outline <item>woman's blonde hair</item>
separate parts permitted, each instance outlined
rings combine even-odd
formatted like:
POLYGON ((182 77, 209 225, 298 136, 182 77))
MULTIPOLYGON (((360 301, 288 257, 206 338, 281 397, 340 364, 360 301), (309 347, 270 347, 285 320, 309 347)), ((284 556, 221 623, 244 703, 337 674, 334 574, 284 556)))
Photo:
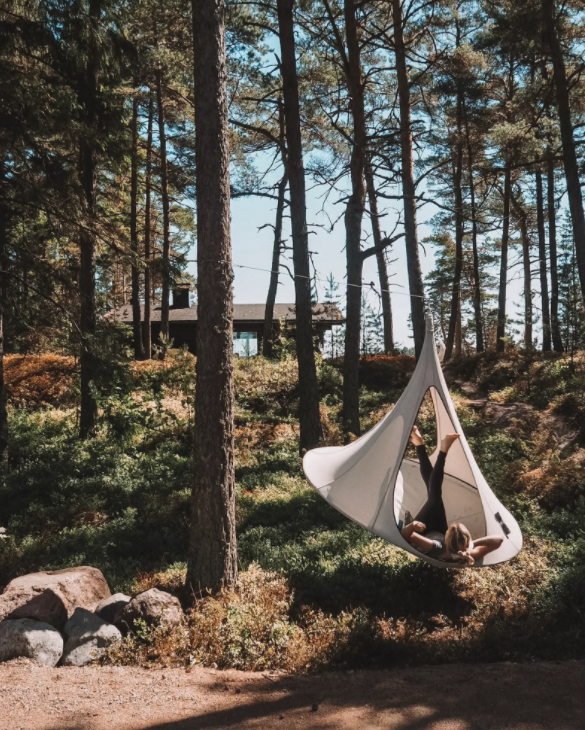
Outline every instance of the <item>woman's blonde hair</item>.
POLYGON ((466 553, 472 541, 471 535, 468 529, 461 523, 454 523, 449 526, 445 536, 445 543, 448 550, 453 554, 466 553))

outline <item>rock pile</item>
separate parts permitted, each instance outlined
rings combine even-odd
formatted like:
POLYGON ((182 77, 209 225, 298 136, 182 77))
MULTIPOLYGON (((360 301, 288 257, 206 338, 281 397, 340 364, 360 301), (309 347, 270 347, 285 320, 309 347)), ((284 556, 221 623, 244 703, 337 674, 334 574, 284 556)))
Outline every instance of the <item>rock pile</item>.
POLYGON ((19 657, 27 657, 40 664, 51 666, 62 665, 84 666, 101 655, 105 650, 121 641, 122 635, 132 631, 136 620, 140 619, 150 625, 156 622, 163 626, 176 627, 183 621, 183 613, 179 601, 170 594, 156 589, 151 589, 132 597, 119 593, 112 595, 103 574, 96 568, 83 566, 59 571, 47 571, 22 576, 13 580, 0 596, 0 662, 19 657))

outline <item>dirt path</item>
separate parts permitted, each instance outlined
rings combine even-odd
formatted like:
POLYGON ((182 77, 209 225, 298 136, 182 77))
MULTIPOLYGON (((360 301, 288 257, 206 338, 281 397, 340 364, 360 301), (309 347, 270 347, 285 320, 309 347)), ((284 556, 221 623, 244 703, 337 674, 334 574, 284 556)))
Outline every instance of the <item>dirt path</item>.
POLYGON ((20 661, 0 666, 0 730, 187 730, 235 728, 243 730, 272 730, 276 728, 318 730, 581 730, 585 727, 585 662, 572 661, 559 663, 467 665, 334 673, 302 677, 194 669, 190 673, 183 670, 147 670, 135 668, 41 668, 20 661))

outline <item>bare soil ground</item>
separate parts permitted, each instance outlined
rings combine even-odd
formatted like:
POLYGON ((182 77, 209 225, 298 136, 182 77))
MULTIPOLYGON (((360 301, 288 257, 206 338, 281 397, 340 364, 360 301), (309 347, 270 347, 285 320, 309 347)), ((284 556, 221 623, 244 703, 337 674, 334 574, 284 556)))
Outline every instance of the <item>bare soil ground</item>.
POLYGON ((20 660, 0 666, 0 730, 187 730, 235 728, 246 730, 271 730, 275 728, 319 730, 581 730, 585 725, 585 662, 577 661, 518 664, 458 665, 396 669, 381 671, 332 672, 314 676, 291 676, 194 668, 190 671, 178 669, 150 670, 131 667, 42 668, 20 660))

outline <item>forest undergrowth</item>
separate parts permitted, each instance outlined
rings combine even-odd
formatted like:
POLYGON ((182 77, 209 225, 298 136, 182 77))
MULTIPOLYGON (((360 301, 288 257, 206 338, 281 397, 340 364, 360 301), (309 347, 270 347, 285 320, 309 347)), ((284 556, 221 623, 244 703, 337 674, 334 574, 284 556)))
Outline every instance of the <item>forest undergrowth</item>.
MULTIPOLYGON (((186 625, 178 630, 141 626, 105 659, 115 663, 210 665, 248 669, 306 671, 328 667, 580 657, 585 656, 585 363, 582 357, 528 356, 520 352, 460 358, 446 368, 459 416, 482 471, 498 496, 519 520, 526 542, 522 553, 508 564, 480 570, 438 570, 373 536, 332 509, 305 483, 298 454, 298 386, 295 360, 253 358, 236 362, 236 457, 238 546, 241 572, 238 588, 193 602, 183 589, 190 506, 194 371, 192 356, 175 350, 165 362, 151 361, 118 367, 110 392, 100 398, 100 429, 97 438, 83 442, 77 435, 77 372, 73 359, 51 356, 7 357, 11 450, 9 466, 0 476, 0 524, 7 532, 0 544, 0 586, 24 572, 86 564, 102 569, 112 590, 135 593, 154 586, 176 593, 188 608, 186 625)), ((397 400, 413 368, 412 357, 371 356, 362 362, 362 424, 369 429, 397 400)), ((340 444, 341 379, 338 362, 319 364, 325 442, 340 444)), ((424 403, 419 423, 430 442, 434 436, 431 405, 424 403)))

